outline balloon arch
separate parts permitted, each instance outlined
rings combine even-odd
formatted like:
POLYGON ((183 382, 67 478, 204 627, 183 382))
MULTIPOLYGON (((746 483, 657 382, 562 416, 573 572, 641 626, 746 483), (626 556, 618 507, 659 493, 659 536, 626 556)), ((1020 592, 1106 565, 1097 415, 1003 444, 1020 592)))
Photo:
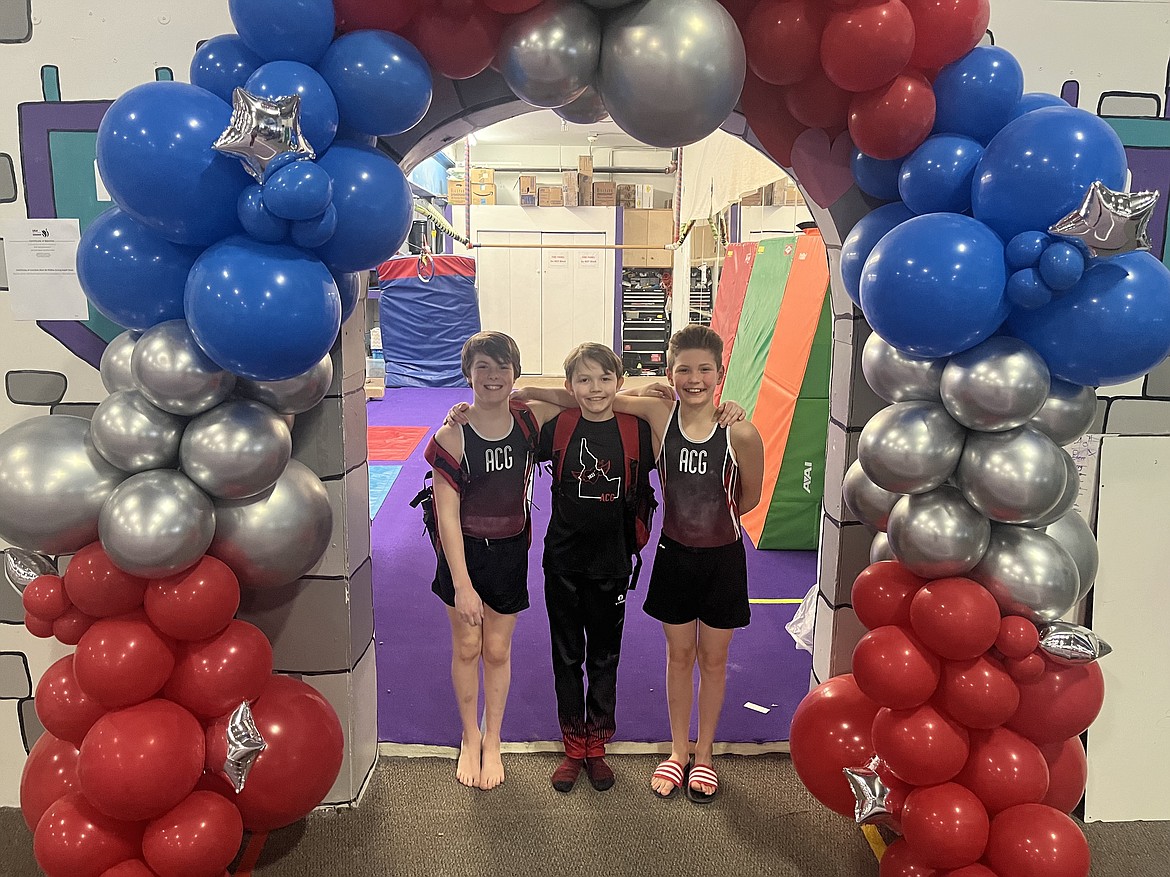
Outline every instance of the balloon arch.
POLYGON ((344 759, 343 731, 332 706, 307 684, 273 674, 272 647, 260 629, 235 617, 242 592, 296 582, 327 549, 334 514, 319 478, 292 458, 288 419, 316 406, 334 380, 330 349, 361 291, 360 274, 396 252, 411 226, 412 200, 402 170, 457 136, 517 113, 519 100, 581 122, 608 116, 644 143, 683 146, 724 125, 796 172, 830 247, 839 343, 837 421, 860 434, 856 461, 829 460, 828 479, 843 486, 822 547, 822 604, 851 608, 868 631, 857 643, 833 619, 832 653, 813 656, 828 677, 797 708, 790 739, 796 771, 816 798, 842 815, 900 833, 881 862, 881 874, 1088 875, 1088 844, 1068 814, 1084 793, 1085 757, 1079 738, 1103 704, 1099 659, 1109 649, 1090 629, 1062 620, 1091 589, 1097 562, 1093 535, 1075 509, 1077 474, 1062 446, 1087 430, 1095 411, 1095 386, 1143 375, 1170 353, 1170 272, 1145 250, 1153 195, 1127 192, 1122 144, 1104 122, 1049 95, 1024 93, 1021 66, 1002 48, 982 46, 990 0, 229 0, 237 33, 212 37, 194 54, 190 84, 158 81, 133 88, 113 104, 98 130, 98 168, 117 205, 89 226, 79 247, 78 272, 92 305, 128 330, 106 349, 101 372, 110 394, 90 423, 59 415, 31 419, 0 435, 0 536, 19 548, 28 631, 77 646, 39 681, 35 707, 46 729, 26 764, 20 799, 46 874, 95 874, 136 858, 156 874, 223 873, 244 831, 286 826, 322 802, 344 759), (865 527, 874 534, 860 563, 844 545, 865 527), (62 577, 49 556, 74 555, 62 577))

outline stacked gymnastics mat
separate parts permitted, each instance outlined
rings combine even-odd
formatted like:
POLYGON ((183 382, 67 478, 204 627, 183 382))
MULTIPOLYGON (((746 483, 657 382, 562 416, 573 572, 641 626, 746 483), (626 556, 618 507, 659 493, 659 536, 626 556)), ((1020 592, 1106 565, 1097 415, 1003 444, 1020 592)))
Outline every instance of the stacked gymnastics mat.
POLYGON ((744 528, 757 547, 767 549, 815 549, 818 541, 827 438, 832 316, 828 300, 829 275, 826 248, 818 231, 811 229, 800 234, 729 246, 728 260, 733 268, 722 273, 711 326, 725 339, 726 375, 720 398, 739 402, 762 435, 766 453, 762 502, 742 519, 744 528))

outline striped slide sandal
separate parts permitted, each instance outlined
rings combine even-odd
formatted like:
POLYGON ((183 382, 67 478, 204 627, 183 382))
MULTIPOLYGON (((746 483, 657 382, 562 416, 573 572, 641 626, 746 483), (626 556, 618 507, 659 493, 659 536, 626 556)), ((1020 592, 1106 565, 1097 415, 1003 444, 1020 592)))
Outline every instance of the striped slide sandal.
POLYGON ((661 762, 656 768, 652 776, 652 781, 659 778, 671 784, 667 792, 660 792, 652 786, 652 790, 657 797, 666 799, 671 797, 685 784, 687 768, 672 759, 668 759, 661 762))
POLYGON ((693 802, 701 804, 708 804, 714 799, 717 793, 719 783, 718 778, 712 766, 704 764, 695 764, 690 770, 686 790, 686 797, 693 802), (712 787, 713 791, 708 794, 694 787, 696 783, 712 787))

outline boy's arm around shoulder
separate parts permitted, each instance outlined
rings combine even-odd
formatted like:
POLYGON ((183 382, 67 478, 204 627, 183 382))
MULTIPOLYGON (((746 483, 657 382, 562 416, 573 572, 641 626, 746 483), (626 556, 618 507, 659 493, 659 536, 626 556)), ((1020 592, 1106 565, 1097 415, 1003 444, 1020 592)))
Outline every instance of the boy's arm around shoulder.
POLYGON ((638 390, 619 392, 615 397, 613 408, 615 412, 634 415, 650 425, 653 452, 656 456, 663 440, 675 402, 672 395, 669 399, 659 395, 641 395, 638 390))
POLYGON ((576 407, 575 401, 569 392, 561 388, 545 387, 524 387, 515 391, 513 398, 524 402, 535 417, 538 426, 542 426, 566 408, 576 407))
POLYGON ((745 514, 759 504, 761 498, 764 463, 764 449, 762 439, 758 431, 751 422, 745 420, 733 424, 729 429, 729 439, 735 453, 739 470, 740 490, 738 501, 740 514, 745 514))

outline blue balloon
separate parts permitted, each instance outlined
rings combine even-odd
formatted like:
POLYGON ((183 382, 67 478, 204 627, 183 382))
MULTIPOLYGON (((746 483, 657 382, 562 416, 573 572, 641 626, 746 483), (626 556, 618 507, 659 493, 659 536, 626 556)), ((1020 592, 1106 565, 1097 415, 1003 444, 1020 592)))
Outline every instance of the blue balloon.
POLYGON ((1009 311, 1003 294, 1006 280, 1003 244, 989 228, 972 218, 958 214, 936 213, 910 218, 885 235, 874 248, 866 262, 861 281, 861 305, 868 322, 883 339, 903 352, 920 357, 944 357, 969 349, 996 332, 1009 311))
POLYGON ((1038 265, 1039 272, 1045 283, 1056 292, 1070 289, 1080 281, 1085 269, 1085 259, 1079 249, 1069 243, 1057 242, 1047 247, 1042 255, 1038 265))
POLYGON ((326 244, 316 250, 320 258, 335 272, 345 273, 373 268, 395 254, 409 234, 413 216, 413 198, 406 178, 396 163, 377 150, 354 143, 338 142, 317 162, 333 179, 333 206, 337 209, 338 222, 335 234, 326 244))
POLYGON ((1080 205, 1090 184, 1098 180, 1111 189, 1122 191, 1126 180, 1126 155, 1119 137, 1107 123, 1091 113, 1073 107, 1050 107, 1029 112, 1009 123, 989 144, 978 166, 972 188, 972 207, 974 216, 987 224, 1006 241, 1023 231, 1046 229, 1080 205))
POLYGON ((355 131, 382 136, 398 134, 408 130, 421 120, 429 108, 432 96, 432 77, 426 61, 413 45, 398 35, 381 31, 368 30, 345 34, 332 43, 317 68, 336 95, 342 123, 355 131))
POLYGON ((1061 97, 1043 92, 1030 92, 1023 94, 1012 115, 1013 119, 1035 110, 1050 107, 1062 107, 1070 105, 1061 97))
POLYGON ((240 230, 235 208, 240 193, 251 180, 237 158, 216 152, 211 146, 228 125, 232 107, 204 89, 180 82, 158 81, 140 85, 127 91, 110 106, 99 126, 96 144, 97 164, 105 186, 122 209, 164 237, 176 243, 205 246, 240 230))
POLYGON ((299 161, 288 164, 269 177, 263 185, 264 205, 276 216, 289 220, 305 220, 320 216, 329 205, 332 197, 332 181, 329 174, 313 161, 299 161))
POLYGON ((263 201, 263 191, 260 185, 252 185, 245 189, 238 201, 238 216, 241 224, 248 235, 259 241, 267 243, 279 243, 289 234, 290 225, 287 220, 277 216, 266 208, 263 201))
POLYGON ((332 0, 229 0, 229 12, 236 29, 246 44, 265 61, 280 60, 291 60, 313 65, 318 62, 333 39, 335 20, 332 0))
POLYGON ((972 138, 953 134, 939 134, 930 137, 903 161, 899 181, 899 192, 907 207, 917 214, 940 212, 963 213, 969 210, 971 205, 971 185, 976 167, 983 153, 983 147, 972 138))
POLYGON ((1040 231, 1024 231, 1011 238, 1005 249, 1005 256, 1008 266, 1013 270, 1019 270, 1036 267, 1044 251, 1051 242, 1051 238, 1045 233, 1040 231))
POLYGON ((185 314, 193 336, 207 355, 224 369, 253 380, 283 380, 303 373, 330 351, 340 326, 341 299, 329 270, 309 252, 286 244, 264 244, 238 235, 212 246, 199 257, 190 273, 185 290, 185 314))
POLYGON ((336 135, 338 124, 338 108, 333 92, 318 72, 302 63, 291 61, 272 61, 261 66, 249 77, 245 86, 247 91, 258 96, 272 99, 283 96, 296 95, 300 97, 300 121, 302 133, 316 154, 320 155, 330 146, 336 135))
POLYGON ((175 244, 161 237, 117 207, 113 207, 97 217, 81 236, 76 259, 78 278, 88 299, 101 313, 120 326, 141 331, 161 322, 183 318, 183 293, 187 276, 201 250, 175 244))
POLYGON ((914 213, 899 202, 881 206, 861 218, 852 229, 843 244, 841 251, 841 270, 846 292, 855 303, 860 306, 860 282, 866 260, 879 240, 892 229, 901 223, 913 217, 914 213))
POLYGON ((355 311, 357 304, 365 291, 362 274, 361 272, 341 274, 334 274, 333 276, 339 292, 341 303, 341 324, 345 323, 355 311))
POLYGON ((1010 121, 1023 93, 1023 72, 1017 60, 1006 50, 993 46, 981 46, 973 49, 965 56, 942 68, 933 84, 937 104, 934 132, 961 134, 986 144, 1010 121))
POLYGON ((1053 299, 1053 290, 1044 282, 1036 268, 1024 268, 1015 272, 1009 277, 1005 290, 1005 296, 1012 306, 1028 310, 1032 310, 1048 304, 1053 299))
POLYGON ((299 246, 310 249, 322 246, 334 235, 337 225, 337 212, 331 203, 320 216, 299 221, 293 223, 291 231, 293 242, 299 246))
POLYGON ((223 34, 205 41, 196 51, 190 66, 190 84, 206 89, 230 104, 232 99, 232 91, 237 87, 243 87, 250 75, 265 62, 249 48, 237 34, 223 34))
POLYGON ((1092 263, 1076 286, 1044 307, 1033 311, 1014 311, 1007 323, 1011 333, 1036 349, 1048 365, 1053 377, 1084 386, 1098 386, 1124 383, 1149 372, 1170 355, 1170 270, 1148 252, 1136 251, 1092 263))
POLYGON ((862 192, 883 201, 895 201, 900 199, 898 184, 903 159, 889 160, 880 160, 867 155, 859 150, 855 150, 851 160, 851 169, 854 180, 862 192))

